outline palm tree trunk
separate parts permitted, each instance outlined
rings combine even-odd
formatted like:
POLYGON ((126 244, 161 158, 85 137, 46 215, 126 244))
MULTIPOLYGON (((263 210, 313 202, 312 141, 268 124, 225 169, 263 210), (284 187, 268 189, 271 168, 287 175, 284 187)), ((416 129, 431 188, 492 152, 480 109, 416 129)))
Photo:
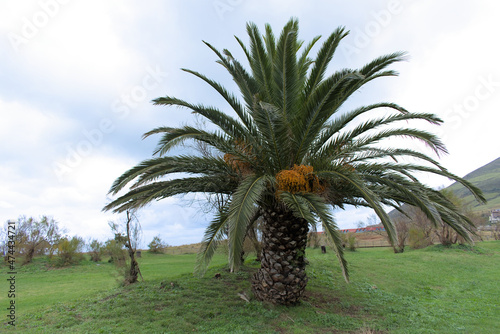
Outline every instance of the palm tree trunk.
POLYGON ((296 304, 299 300, 303 293, 307 284, 307 278, 305 270, 305 249, 307 242, 308 224, 306 220, 295 218, 291 211, 282 208, 275 207, 262 210, 263 224, 262 239, 261 267, 254 276, 252 282, 252 288, 254 293, 259 300, 271 302, 275 304, 290 305, 296 304))

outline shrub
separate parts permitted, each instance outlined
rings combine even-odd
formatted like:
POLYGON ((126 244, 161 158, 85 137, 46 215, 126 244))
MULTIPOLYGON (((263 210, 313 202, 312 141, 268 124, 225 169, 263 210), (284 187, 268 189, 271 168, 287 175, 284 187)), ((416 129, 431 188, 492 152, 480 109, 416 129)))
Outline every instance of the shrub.
POLYGON ((118 242, 114 239, 110 239, 105 242, 105 244, 104 251, 106 255, 110 256, 110 258, 107 262, 114 263, 118 266, 117 267, 125 266, 126 259, 125 256, 125 251, 122 244, 118 242))
POLYGON ((59 227, 57 222, 52 218, 47 216, 43 216, 39 219, 33 218, 34 217, 26 218, 25 216, 21 216, 17 221, 16 226, 16 251, 25 258, 23 264, 29 264, 35 255, 47 254, 48 253, 51 258, 57 247, 57 245, 63 231, 59 227))
POLYGON ((412 249, 418 249, 427 247, 430 243, 429 239, 426 237, 425 232, 421 229, 416 227, 412 227, 409 231, 409 244, 412 249))
POLYGON ((71 240, 66 237, 59 240, 58 246, 58 255, 56 265, 61 266, 65 266, 77 263, 83 260, 82 250, 85 244, 81 237, 74 236, 71 240))
POLYGON ((103 243, 95 239, 90 242, 89 247, 89 251, 91 259, 91 261, 98 262, 102 260, 103 248, 104 247, 103 243))
POLYGON ((150 254, 151 253, 157 253, 155 254, 164 253, 164 249, 169 246, 164 242, 163 242, 159 234, 152 239, 152 240, 148 245, 150 254))
POLYGON ((343 246, 348 248, 351 251, 355 251, 356 249, 356 238, 354 233, 350 232, 341 235, 342 239, 343 246))

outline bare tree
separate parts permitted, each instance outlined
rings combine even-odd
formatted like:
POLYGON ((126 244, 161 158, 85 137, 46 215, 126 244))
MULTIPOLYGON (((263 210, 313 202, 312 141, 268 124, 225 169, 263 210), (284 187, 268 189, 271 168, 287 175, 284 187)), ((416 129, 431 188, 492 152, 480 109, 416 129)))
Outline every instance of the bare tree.
POLYGON ((315 231, 310 231, 308 234, 308 247, 319 248, 319 240, 318 233, 315 231))
POLYGON ((397 220, 395 223, 396 230, 397 234, 397 244, 393 246, 394 253, 403 253, 405 249, 406 242, 408 238, 409 234, 409 223, 404 220, 397 220))
MULTIPOLYGON (((392 245, 394 253, 403 253, 409 236, 410 222, 408 218, 404 217, 399 217, 394 222, 395 226, 397 235, 397 243, 392 245)), ((380 223, 377 216, 374 214, 368 217, 368 226, 378 226, 380 223)), ((392 243, 385 230, 375 230, 374 233, 385 237, 390 244, 392 243)))
POLYGON ((498 223, 496 224, 495 225, 492 230, 494 239, 496 240, 500 240, 500 224, 498 223))
POLYGON ((115 234, 115 240, 126 248, 130 259, 130 265, 125 277, 125 284, 131 284, 137 282, 139 274, 143 281, 143 278, 135 255, 139 243, 140 243, 142 232, 140 224, 135 210, 127 210, 125 222, 120 225, 114 222, 109 222, 110 227, 115 234))
POLYGON ((420 231, 421 235, 423 236, 424 246, 425 247, 433 244, 433 235, 434 227, 423 211, 421 209, 412 206, 405 210, 410 217, 412 226, 420 231))
POLYGON ((8 250, 8 222, 10 221, 6 221, 6 222, 2 228, 0 230, 0 250, 2 254, 2 256, 5 256, 7 254, 8 250))
MULTIPOLYGON (((477 232, 477 228, 481 223, 481 219, 479 215, 473 213, 469 206, 465 205, 464 200, 458 197, 451 191, 447 189, 444 189, 440 192, 458 208, 458 212, 468 218, 473 225, 472 232, 475 233, 477 232)), ((449 246, 458 242, 463 243, 466 241, 461 237, 459 236, 457 232, 453 230, 448 224, 443 224, 435 229, 435 233, 438 237, 441 244, 445 246, 449 246)))

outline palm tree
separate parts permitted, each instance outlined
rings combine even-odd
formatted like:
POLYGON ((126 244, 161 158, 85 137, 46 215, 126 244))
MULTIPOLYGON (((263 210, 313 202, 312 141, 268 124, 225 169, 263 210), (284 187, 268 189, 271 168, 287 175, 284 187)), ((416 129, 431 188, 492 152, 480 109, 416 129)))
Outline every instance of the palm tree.
POLYGON ((409 121, 421 120, 434 124, 443 122, 430 113, 411 113, 395 103, 382 102, 349 110, 342 110, 343 103, 364 85, 377 78, 396 76, 396 71, 385 69, 390 65, 404 59, 405 53, 397 52, 377 58, 358 70, 344 69, 328 75, 327 68, 340 42, 348 33, 342 27, 335 30, 319 48, 315 60, 309 56, 320 36, 305 44, 298 39, 298 21, 292 18, 284 27, 279 37, 275 36, 270 26, 266 25, 263 36, 254 23, 246 24, 250 42, 248 47, 236 37, 247 59, 250 68, 246 68, 227 50, 220 52, 210 44, 205 43, 218 57, 217 62, 227 70, 239 88, 241 99, 226 90, 221 84, 195 71, 182 69, 207 83, 224 98, 234 114, 230 115, 214 107, 190 103, 168 95, 154 100, 155 105, 183 107, 200 116, 218 129, 213 131, 191 126, 175 127, 157 127, 143 136, 162 135, 152 159, 144 161, 126 172, 115 181, 110 190, 114 196, 131 183, 130 190, 107 205, 104 209, 119 212, 144 206, 153 201, 181 194, 194 193, 224 194, 229 197, 206 230, 198 259, 197 270, 203 272, 220 242, 227 236, 229 247, 229 263, 232 271, 237 270, 241 263, 242 242, 248 227, 260 217, 262 224, 262 242, 261 267, 252 279, 253 290, 258 299, 288 305, 298 303, 307 283, 304 255, 308 230, 319 222, 333 244, 344 275, 348 280, 348 271, 332 210, 351 205, 373 208, 393 242, 396 237, 395 227, 384 209, 407 204, 419 207, 435 225, 448 224, 467 240, 471 240, 472 224, 468 218, 458 212, 453 204, 440 193, 419 182, 414 173, 425 172, 444 176, 464 184, 480 201, 484 201, 481 192, 466 181, 450 173, 429 155, 413 149, 389 147, 387 139, 407 137, 424 143, 437 155, 447 152, 443 144, 434 134, 407 126, 409 121), (186 155, 168 155, 169 151, 187 140, 204 143, 219 153, 212 156, 186 155), (187 173, 189 176, 166 179, 162 178, 173 173, 187 173), (367 113, 384 110, 386 115, 366 118, 367 113))

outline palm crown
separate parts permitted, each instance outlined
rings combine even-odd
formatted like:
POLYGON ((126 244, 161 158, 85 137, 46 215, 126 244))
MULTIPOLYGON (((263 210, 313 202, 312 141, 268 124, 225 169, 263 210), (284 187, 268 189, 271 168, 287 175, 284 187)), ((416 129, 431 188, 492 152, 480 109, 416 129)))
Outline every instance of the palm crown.
MULTIPOLYGON (((249 64, 247 69, 226 50, 220 52, 209 44, 205 43, 218 57, 217 62, 227 70, 239 88, 241 99, 229 92, 217 82, 195 71, 184 69, 207 83, 224 98, 236 116, 231 116, 217 108, 188 102, 169 96, 154 99, 155 105, 176 106, 187 108, 218 128, 214 132, 197 127, 187 126, 177 128, 159 127, 143 135, 162 134, 154 158, 142 162, 125 173, 114 182, 110 191, 114 195, 131 183, 131 190, 104 207, 118 212, 143 206, 155 200, 186 193, 210 193, 227 194, 230 199, 207 228, 199 258, 199 270, 204 268, 227 231, 230 252, 229 257, 231 269, 237 269, 240 264, 240 253, 247 228, 260 216, 264 216, 267 225, 282 218, 286 221, 305 222, 305 227, 295 229, 303 236, 293 242, 294 236, 277 236, 272 226, 263 242, 271 245, 263 250, 284 257, 287 251, 280 248, 296 248, 291 256, 296 266, 303 266, 300 249, 304 248, 303 237, 308 225, 319 221, 334 245, 346 279, 348 272, 332 210, 349 205, 370 207, 376 212, 391 239, 395 240, 395 228, 383 207, 397 207, 404 203, 419 207, 434 224, 448 224, 469 241, 472 224, 469 219, 459 213, 451 202, 440 193, 419 182, 413 174, 420 172, 437 174, 459 181, 471 190, 480 201, 484 201, 480 191, 464 180, 450 173, 427 154, 408 148, 392 148, 380 143, 385 139, 405 137, 423 142, 437 155, 447 151, 440 139, 428 132, 406 126, 404 121, 423 120, 433 124, 442 123, 439 118, 429 113, 412 113, 393 103, 382 102, 347 111, 340 110, 345 101, 364 85, 379 77, 397 76, 395 71, 385 68, 404 59, 404 53, 398 52, 379 57, 357 70, 345 69, 327 75, 327 68, 340 42, 348 33, 342 28, 336 29, 321 45, 314 60, 309 56, 319 37, 306 44, 298 39, 298 21, 291 19, 277 38, 268 24, 262 36, 255 24, 246 24, 250 40, 249 47, 237 38, 249 64), (194 140, 212 147, 218 154, 211 156, 185 155, 168 156, 170 150, 186 140, 194 140), (369 118, 365 115, 377 109, 385 109, 386 115, 369 118), (161 180, 171 173, 187 173, 193 176, 161 180)), ((283 228, 283 233, 294 228, 283 228)), ((285 271, 281 275, 291 275, 285 271)))

